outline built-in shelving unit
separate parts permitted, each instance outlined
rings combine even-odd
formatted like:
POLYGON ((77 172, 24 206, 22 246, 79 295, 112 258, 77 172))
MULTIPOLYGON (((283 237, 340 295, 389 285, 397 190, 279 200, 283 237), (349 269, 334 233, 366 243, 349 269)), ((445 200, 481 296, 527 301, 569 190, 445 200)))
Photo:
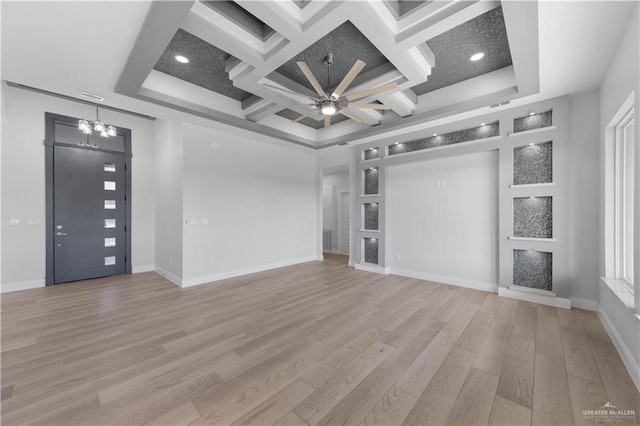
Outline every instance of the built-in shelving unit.
POLYGON ((353 210, 356 224, 354 245, 355 267, 369 271, 387 273, 393 263, 389 257, 386 213, 387 195, 386 180, 389 167, 453 156, 498 150, 498 207, 499 211, 498 270, 499 293, 506 296, 564 307, 569 306, 567 276, 568 272, 567 159, 563 146, 568 140, 569 107, 567 100, 557 99, 489 113, 484 116, 446 124, 409 135, 403 139, 391 136, 387 140, 356 146, 354 154, 358 192, 354 198, 357 204, 353 210))
POLYGON ((558 239, 554 235, 555 204, 559 191, 554 174, 554 137, 557 133, 557 127, 553 122, 553 109, 540 113, 533 113, 513 119, 513 132, 509 134, 513 142, 512 164, 513 168, 512 182, 509 186, 512 205, 512 234, 506 239, 510 240, 513 266, 512 285, 507 286, 510 291, 520 291, 538 296, 555 296, 554 287, 554 254, 557 250, 558 239))

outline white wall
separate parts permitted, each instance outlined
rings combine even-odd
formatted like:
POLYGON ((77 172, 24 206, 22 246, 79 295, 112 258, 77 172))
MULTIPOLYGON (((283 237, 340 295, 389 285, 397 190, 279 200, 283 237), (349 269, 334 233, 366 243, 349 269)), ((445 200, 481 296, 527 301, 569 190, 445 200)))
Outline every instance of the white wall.
POLYGON ((494 290, 498 281, 497 275, 498 251, 497 241, 498 213, 497 185, 498 157, 496 151, 389 167, 387 188, 388 212, 387 226, 390 251, 390 266, 392 273, 494 290))
POLYGON ((287 148, 206 128, 185 124, 183 128, 184 142, 184 220, 198 219, 198 225, 190 224, 184 227, 184 254, 183 285, 187 286, 274 267, 317 259, 316 235, 318 186, 315 151, 287 148), (209 220, 207 225, 202 225, 202 218, 209 220))
MULTIPOLYGON (((640 140, 640 104, 640 78, 638 58, 640 47, 639 36, 640 7, 636 6, 635 11, 617 51, 607 71, 599 92, 600 105, 599 112, 599 128, 600 186, 599 197, 600 203, 599 276, 604 276, 605 268, 604 235, 605 231, 604 214, 604 193, 605 129, 631 93, 634 93, 635 115, 635 141, 637 147, 640 140)), ((610 333, 636 385, 640 390, 640 317, 627 308, 609 288, 601 282, 599 288, 599 313, 610 333)), ((640 184, 635 187, 636 224, 635 232, 636 278, 640 275, 640 216, 640 184)), ((640 150, 636 150, 636 166, 640 166, 640 150)), ((640 295, 636 295, 636 305, 640 299, 640 295)), ((640 167, 636 167, 637 178, 640 167)))
MULTIPOLYGON (((44 286, 45 269, 45 150, 43 142, 45 135, 44 112, 50 112, 74 117, 91 116, 96 110, 89 106, 2 85, 2 242, 2 291, 7 291, 44 286), (24 224, 27 218, 40 219, 40 224, 29 226, 24 224), (9 218, 20 218, 22 226, 9 226, 9 218)), ((134 270, 151 268, 154 263, 153 154, 153 126, 151 121, 105 110, 101 112, 101 119, 117 126, 132 129, 132 135, 132 265, 134 270)))
POLYGON ((598 130, 598 92, 591 92, 570 96, 570 153, 568 157, 570 165, 569 178, 569 255, 570 295, 574 305, 593 308, 597 299, 598 277, 598 211, 599 207, 597 190, 599 183, 598 167, 599 159, 598 130))
POLYGON ((157 120, 154 125, 155 147, 155 164, 154 175, 156 188, 155 199, 155 212, 156 216, 155 227, 155 269, 176 284, 180 284, 183 271, 183 147, 182 124, 165 120, 157 120))

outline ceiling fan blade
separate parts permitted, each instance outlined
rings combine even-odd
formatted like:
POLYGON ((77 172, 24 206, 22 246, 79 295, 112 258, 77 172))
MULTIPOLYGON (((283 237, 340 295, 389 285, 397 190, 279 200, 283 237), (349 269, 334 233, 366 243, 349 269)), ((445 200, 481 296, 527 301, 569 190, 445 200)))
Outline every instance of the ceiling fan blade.
POLYGON ((332 95, 339 98, 342 94, 353 81, 366 65, 366 63, 361 60, 357 60, 350 70, 345 76, 338 86, 337 86, 332 95))
POLYGON ((314 109, 315 110, 311 110, 295 119, 294 122, 298 122, 308 117, 313 114, 316 110, 314 109))
POLYGON ((358 123, 363 123, 363 120, 359 117, 349 112, 344 109, 343 109, 339 111, 339 113, 357 122, 358 123))
POLYGON ((357 92, 352 94, 346 95, 347 100, 352 101, 359 99, 379 93, 385 91, 398 87, 396 82, 391 82, 393 83, 388 83, 374 88, 365 90, 360 92, 357 92))
POLYGON ((325 92, 315 77, 310 69, 305 62, 297 62, 297 64, 305 76, 319 95, 322 97, 327 97, 325 92))
POLYGON ((351 103, 352 102, 348 103, 347 108, 358 108, 369 109, 386 110, 390 110, 391 108, 390 106, 382 104, 371 104, 351 103))
POLYGON ((331 116, 328 116, 328 115, 324 117, 324 126, 325 128, 330 126, 331 124, 331 116))

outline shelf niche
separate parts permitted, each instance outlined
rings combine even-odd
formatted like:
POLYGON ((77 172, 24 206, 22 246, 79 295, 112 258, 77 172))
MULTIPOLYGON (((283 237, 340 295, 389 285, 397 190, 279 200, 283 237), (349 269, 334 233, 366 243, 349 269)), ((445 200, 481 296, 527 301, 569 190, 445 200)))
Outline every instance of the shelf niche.
POLYGON ((524 185, 548 183, 553 183, 553 146, 551 141, 549 142, 514 148, 514 185, 524 185))
POLYGON ((379 183, 379 175, 377 167, 372 167, 364 170, 364 194, 369 195, 378 194, 379 188, 378 181, 379 183))
POLYGON ((377 147, 373 147, 375 148, 371 148, 364 151, 364 160, 371 160, 380 158, 379 153, 379 148, 377 147))
POLYGON ((400 154, 432 148, 483 139, 499 135, 499 121, 494 122, 475 127, 452 132, 440 135, 435 134, 425 138, 402 143, 395 143, 388 146, 388 151, 390 156, 400 154))
POLYGON ((553 125, 552 121, 552 110, 544 112, 535 114, 531 114, 523 117, 513 119, 513 133, 517 133, 541 128, 550 127, 553 125))
POLYGON ((549 239, 553 237, 552 198, 548 196, 532 197, 513 198, 513 205, 514 216, 513 223, 513 237, 536 238, 544 238, 549 239))
POLYGON ((521 250, 515 249, 513 252, 513 284, 517 286, 552 291, 552 253, 530 250, 521 250))
POLYGON ((367 263, 378 264, 378 238, 363 238, 364 242, 364 261, 367 263))
POLYGON ((378 222, 378 213, 379 209, 378 207, 378 203, 366 203, 363 205, 364 209, 364 230, 379 230, 378 222))

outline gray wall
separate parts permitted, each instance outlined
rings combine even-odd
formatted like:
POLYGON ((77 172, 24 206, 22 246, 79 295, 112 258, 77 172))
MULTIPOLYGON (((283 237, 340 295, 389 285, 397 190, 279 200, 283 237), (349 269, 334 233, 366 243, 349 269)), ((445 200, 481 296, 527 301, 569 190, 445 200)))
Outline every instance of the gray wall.
POLYGON ((155 142, 155 153, 154 176, 156 184, 155 210, 156 214, 155 239, 156 244, 155 257, 155 264, 158 271, 174 282, 179 283, 183 273, 183 179, 183 148, 182 127, 180 123, 164 120, 157 120, 154 126, 155 142))
POLYGON ((183 248, 184 264, 182 285, 187 286, 257 271, 317 259, 315 227, 318 220, 316 213, 316 155, 314 151, 302 148, 292 149, 290 145, 279 146, 264 141, 199 126, 184 124, 183 219, 184 227, 183 248), (203 217, 208 223, 203 224, 203 217))
POLYGON ((570 164, 569 204, 570 228, 569 268, 571 279, 570 293, 572 298, 594 301, 597 299, 597 287, 599 279, 598 268, 598 193, 597 189, 599 184, 598 163, 598 92, 591 92, 572 96, 570 108, 571 113, 570 164))
MULTIPOLYGON (((638 54, 640 50, 639 33, 640 7, 637 5, 621 43, 607 71, 599 92, 599 118, 598 145, 600 171, 599 184, 599 229, 600 233, 599 244, 599 273, 595 278, 605 275, 605 262, 604 239, 605 234, 604 207, 605 130, 608 125, 630 94, 634 93, 635 115, 635 136, 636 148, 640 140, 640 79, 638 54)), ((607 285, 600 282, 598 290, 598 300, 601 317, 606 325, 613 329, 620 337, 620 344, 624 345, 623 352, 619 350, 638 388, 640 389, 640 322, 637 316, 623 304, 607 285)), ((635 234, 634 238, 635 262, 635 276, 637 281, 640 274, 640 185, 635 186, 635 234)), ((640 181, 640 149, 636 149, 636 182, 640 181)), ((640 312, 640 295, 636 291, 635 300, 636 312, 640 312)))

